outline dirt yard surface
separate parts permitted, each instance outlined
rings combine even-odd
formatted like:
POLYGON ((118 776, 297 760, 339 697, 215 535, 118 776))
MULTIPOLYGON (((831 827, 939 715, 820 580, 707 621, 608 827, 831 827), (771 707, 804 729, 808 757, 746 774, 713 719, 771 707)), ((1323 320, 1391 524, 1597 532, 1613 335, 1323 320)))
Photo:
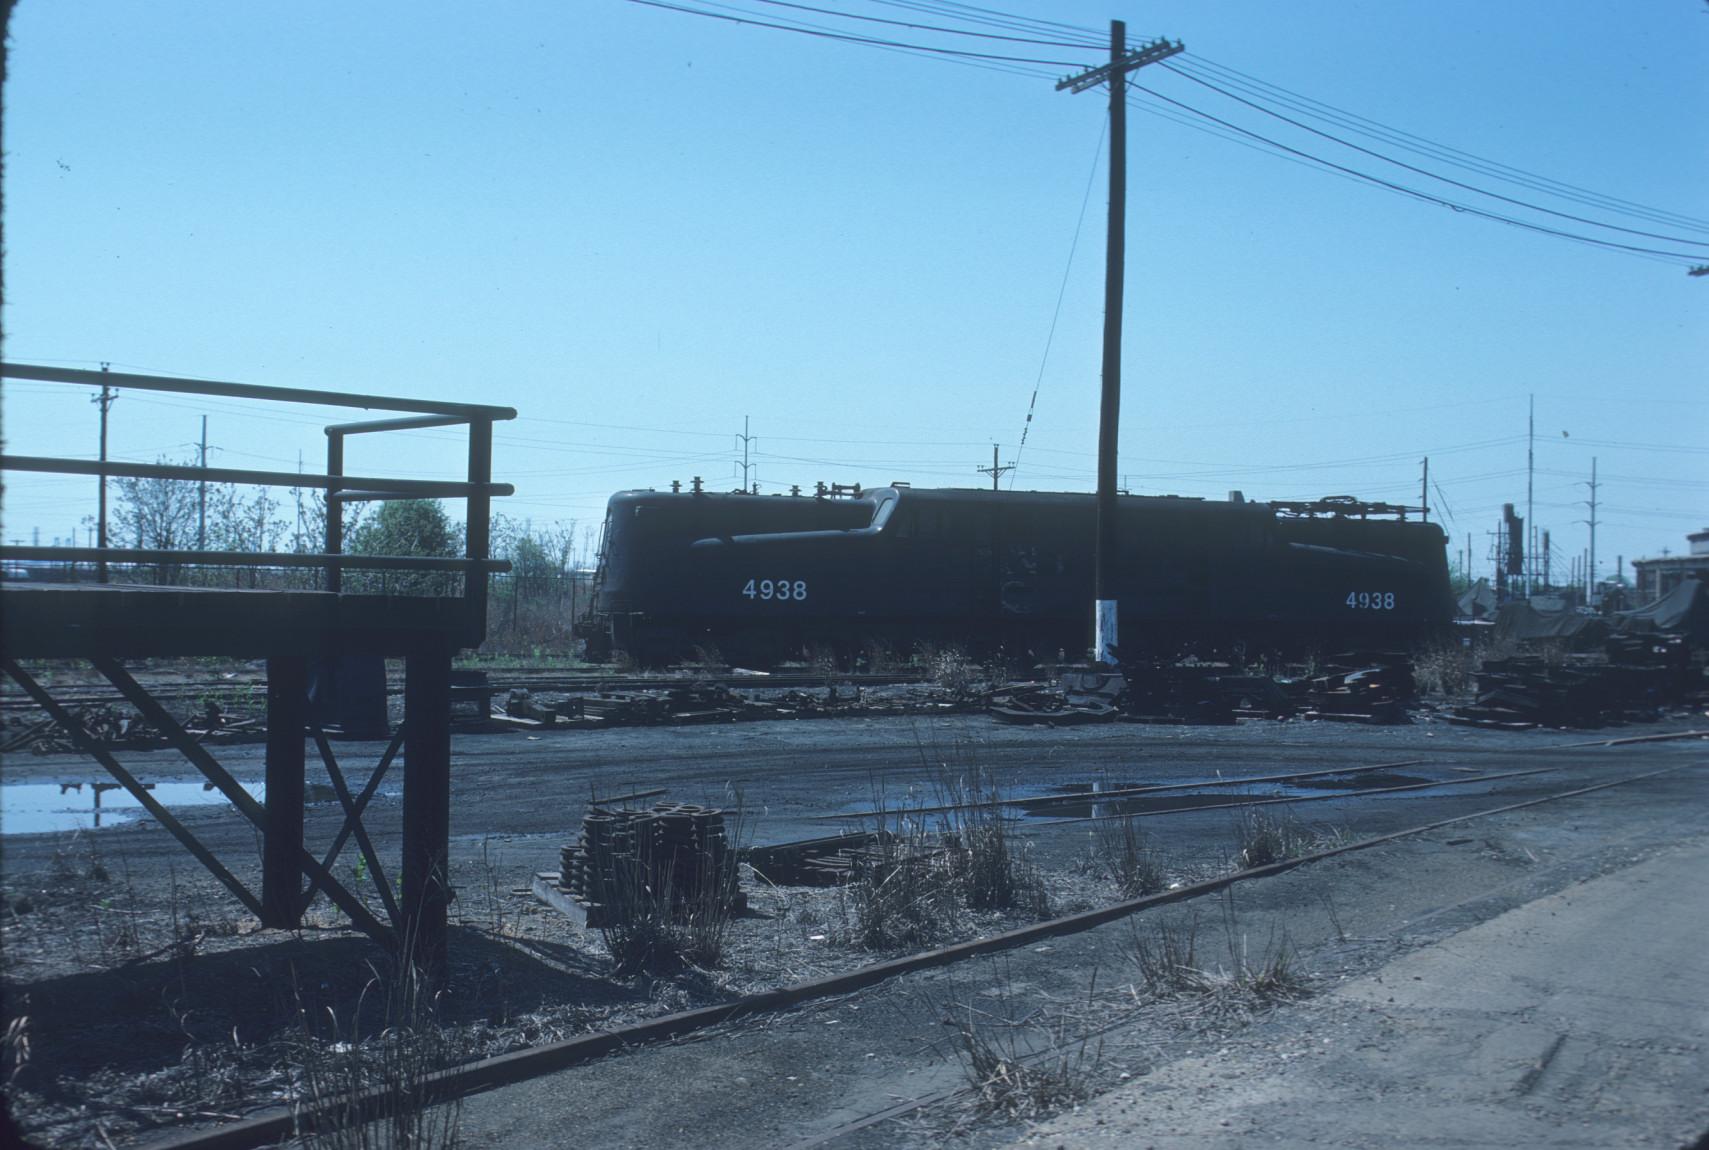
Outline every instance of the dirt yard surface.
MULTIPOLYGON (((1173 883, 1239 866, 1239 812, 1202 805, 1277 792, 1301 840, 1345 841, 1673 766, 1675 773, 1433 832, 1235 887, 1234 893, 928 973, 626 1054, 466 1100, 461 1117, 465 1145, 658 1145, 688 1137, 705 1146, 1005 1144, 1110 1103, 1163 1128, 1141 1100, 1181 1101, 1228 1071, 1276 1077, 1275 1062, 1224 1068, 1220 1051, 1288 1049, 1270 1028, 1327 1026, 1369 1005, 1352 991, 1398 964, 1457 954, 1518 908, 1663 865, 1642 889, 1684 930, 1702 899, 1665 860, 1702 839, 1709 778, 1702 740, 1605 746, 1583 733, 1492 734, 1427 722, 1398 729, 1252 721, 1229 728, 1112 725, 1064 730, 1015 728, 972 718, 855 720, 458 736, 454 742, 452 975, 437 1012, 463 1060, 565 1038, 893 957, 859 947, 848 900, 834 891, 748 886, 754 911, 731 924, 721 965, 671 978, 615 978, 601 938, 536 902, 527 886, 574 836, 589 797, 663 786, 672 800, 742 808, 748 841, 767 843, 832 833, 848 823, 819 817, 934 803, 954 775, 985 770, 1012 796, 1391 764, 1384 772, 1118 804, 1095 797, 1014 825, 1051 904, 1003 911, 955 910, 939 942, 980 935, 1120 898, 1095 828, 1074 816, 1132 815, 1173 883), (1204 985, 1185 989, 1148 983, 1134 955, 1161 942, 1191 938, 1204 985), (1454 785, 1361 797, 1349 790, 1413 782, 1454 785), (1546 772, 1491 780, 1483 776, 1546 767, 1546 772)), ((367 1035, 379 1020, 362 992, 384 957, 319 902, 302 933, 265 932, 162 830, 147 820, 76 833, 9 835, 0 843, 5 1017, 26 1019, 7 1048, 8 1097, 28 1136, 46 1146, 142 1145, 168 1127, 216 1123, 280 1104, 301 1087, 304 1051, 367 1035)), ((1604 1063, 1596 1131, 1643 1106, 1642 1134, 1678 1139, 1709 1129, 1709 1098, 1681 1090, 1670 1107, 1652 1103, 1662 1064, 1703 1083, 1703 1015, 1674 1010, 1667 1033, 1631 1017, 1632 1032, 1600 1029, 1589 987, 1555 979, 1564 989, 1512 1007, 1520 1030, 1483 1039, 1475 1003, 1382 1002, 1397 1034, 1428 1014, 1436 1058, 1451 1061, 1455 1033, 1490 1057, 1547 1062, 1515 1105, 1576 1123, 1587 1115, 1561 1092, 1604 1063)), ((257 836, 229 806, 183 807, 184 819, 241 878, 257 881, 257 836)), ((1315 1055, 1316 1090, 1395 1095, 1396 1064, 1350 1055, 1336 1063, 1315 1055)), ((0 769, 5 786, 94 780, 98 769, 76 756, 10 756, 0 769)), ((401 774, 383 787, 368 820, 383 865, 396 866, 401 774)), ((1636 955, 1675 964, 1652 922, 1587 919, 1588 939, 1616 930, 1636 955)), ((311 765, 310 850, 323 850, 340 824, 339 808, 311 765)), ((199 780, 172 752, 123 752, 120 759, 149 782, 199 780)), ((231 746, 218 755, 243 783, 261 780, 262 748, 231 746)), ((336 743, 339 759, 358 787, 383 746, 336 743)), ((372 881, 350 846, 334 869, 352 887, 372 881)), ((1603 956, 1613 991, 1645 968, 1603 956)), ((1349 1128, 1347 1144, 1401 1144, 1364 1125, 1349 1128)), ((1227 1138, 1244 1112, 1219 1114, 1204 1144, 1227 1138)), ((1608 738, 1682 730, 1685 721, 1609 732, 1608 738)), ((1438 1144, 1477 1144, 1471 1117, 1438 1144)), ((1513 985, 1531 968, 1477 963, 1513 985)), ((1414 1075, 1413 1114, 1436 1105, 1414 1075)))

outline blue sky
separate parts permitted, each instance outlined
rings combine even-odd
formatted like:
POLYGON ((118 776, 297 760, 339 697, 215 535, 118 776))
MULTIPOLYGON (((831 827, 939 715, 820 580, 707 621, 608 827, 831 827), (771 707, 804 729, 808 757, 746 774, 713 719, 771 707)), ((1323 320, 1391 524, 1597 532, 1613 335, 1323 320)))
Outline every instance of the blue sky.
MULTIPOLYGON (((522 412, 498 437, 496 473, 517 485, 510 515, 595 525, 610 492, 698 476, 729 487, 744 415, 751 417, 762 491, 818 481, 981 486, 993 441, 1012 460, 1035 385, 1038 402, 1015 487, 1088 490, 1093 486, 1102 305, 1104 94, 1055 92, 1056 65, 1005 70, 792 34, 613 0, 558 5, 21 2, 13 18, 5 102, 6 359, 500 403, 522 412)), ((1685 262, 1598 249, 1414 201, 1157 114, 1141 95, 1131 115, 1122 472, 1135 492, 1294 499, 1342 493, 1415 502, 1425 454, 1458 550, 1470 535, 1479 572, 1502 502, 1525 503, 1526 396, 1537 397, 1537 517, 1563 559, 1583 550, 1591 457, 1602 479, 1598 559, 1656 554, 1709 523, 1708 278, 1687 278, 1685 262)), ((1312 122, 1391 156, 1544 207, 1671 238, 1642 238, 1498 203, 1311 136, 1156 66, 1137 77, 1156 92, 1333 161, 1544 226, 1709 259, 1709 7, 1699 2, 1054 4, 1009 0, 1004 11, 1070 26, 1028 39, 1099 40, 1113 17, 1188 46, 1175 63, 1206 79, 1254 78, 1435 143, 1651 210, 1569 200, 1312 122)), ((206 412, 217 463, 316 468, 324 413, 127 392, 113 410, 115 457, 187 456, 206 412)), ((3 395, 7 451, 93 456, 96 412, 79 390, 12 383, 3 395)), ((1090 64, 1101 52, 850 23, 755 0, 682 5, 958 48, 1090 64)), ((8 477, 5 538, 62 537, 93 508, 92 483, 8 477)), ((361 443, 352 471, 455 475, 459 451, 442 432, 361 443)), ((967 6, 818 0, 818 8, 1003 34, 967 6)))

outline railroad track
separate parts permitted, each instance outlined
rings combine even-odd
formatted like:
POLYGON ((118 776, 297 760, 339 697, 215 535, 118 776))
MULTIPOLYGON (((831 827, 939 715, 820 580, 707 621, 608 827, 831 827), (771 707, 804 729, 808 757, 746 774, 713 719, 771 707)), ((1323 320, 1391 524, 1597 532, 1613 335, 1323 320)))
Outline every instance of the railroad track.
MULTIPOLYGON (((1094 929, 1152 908, 1186 902, 1335 858, 1473 821, 1576 798, 1680 772, 1702 769, 1699 761, 1634 773, 1438 819, 1362 839, 1341 842, 1305 855, 1226 874, 1186 886, 1044 921, 993 935, 863 966, 843 973, 602 1032, 514 1052, 440 1072, 425 1082, 425 1095, 436 1103, 517 1083, 637 1046, 677 1039, 721 1024, 795 1008, 817 1000, 844 995, 914 972, 938 968, 1094 929)), ((292 1133, 293 1115, 279 1110, 206 1131, 187 1132, 150 1145, 156 1150, 234 1150, 268 1144, 292 1133)), ((952 1090, 921 1095, 860 1116, 799 1146, 816 1146, 931 1106, 952 1101, 963 1092, 952 1090)), ((1567 762, 1447 780, 1324 795, 1328 798, 1351 798, 1433 786, 1452 786, 1584 768, 1585 764, 1567 762)), ((385 1113, 386 1100, 379 1091, 338 1102, 378 1118, 385 1113)), ((1229 806, 1301 801, 1318 796, 1245 799, 1229 806)), ((1344 774, 1395 768, 1395 763, 1321 773, 1344 774)), ((1623 740, 1594 740, 1587 743, 1558 745, 1549 749, 1618 744, 1623 740)), ((1208 809, 1202 806, 1174 808, 1157 814, 1188 814, 1208 809)), ((1667 737, 1701 737, 1701 731, 1667 737)), ((1084 820, 1056 820, 1041 827, 1084 820)))
MULTIPOLYGON (((768 674, 703 673, 690 672, 662 675, 567 675, 560 671, 518 671, 488 672, 486 685, 498 694, 513 689, 562 693, 666 690, 707 684, 736 688, 761 689, 820 689, 832 684, 839 687, 904 685, 924 682, 923 672, 865 673, 776 672, 768 674)), ((258 706, 264 697, 266 678, 257 676, 214 680, 156 683, 142 682, 158 700, 178 700, 229 696, 245 692, 253 693, 258 706)), ((124 702, 115 689, 75 688, 55 694, 64 706, 95 705, 124 702)), ((36 706, 28 696, 12 690, 0 695, 0 709, 28 709, 36 706)), ((388 695, 402 695, 402 678, 388 682, 388 695)))

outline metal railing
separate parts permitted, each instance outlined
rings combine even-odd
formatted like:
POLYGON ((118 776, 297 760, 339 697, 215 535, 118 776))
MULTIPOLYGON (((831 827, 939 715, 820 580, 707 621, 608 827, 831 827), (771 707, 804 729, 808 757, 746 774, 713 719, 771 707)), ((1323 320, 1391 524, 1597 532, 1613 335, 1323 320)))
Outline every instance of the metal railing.
POLYGON ((341 594, 345 569, 463 573, 463 598, 477 633, 485 632, 488 573, 509 571, 509 561, 489 559, 492 497, 514 494, 512 485, 492 482, 492 429, 494 422, 516 418, 516 410, 504 407, 21 364, 0 362, 0 379, 199 395, 411 413, 403 417, 327 425, 327 470, 318 474, 0 454, 0 471, 170 480, 323 490, 327 501, 324 552, 238 552, 202 550, 0 546, 0 559, 22 562, 95 563, 104 575, 109 562, 240 568, 320 568, 325 590, 341 594), (343 506, 349 502, 443 497, 465 499, 464 558, 345 554, 343 506), (344 443, 350 435, 461 426, 469 428, 467 479, 451 481, 349 475, 344 472, 344 443))

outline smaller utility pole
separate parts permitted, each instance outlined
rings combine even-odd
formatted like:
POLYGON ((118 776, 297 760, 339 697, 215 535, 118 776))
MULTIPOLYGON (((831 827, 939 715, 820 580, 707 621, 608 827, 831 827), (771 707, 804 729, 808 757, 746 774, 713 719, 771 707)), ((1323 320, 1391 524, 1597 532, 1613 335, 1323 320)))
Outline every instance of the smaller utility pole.
MULTIPOLYGON (((206 550, 206 512, 207 490, 206 479, 199 482, 197 550, 201 551, 206 550)), ((199 466, 205 471, 207 467, 207 417, 204 413, 201 417, 201 432, 199 458, 199 466)), ((301 455, 299 451, 299 473, 301 470, 301 455)))
POLYGON ((742 490, 757 494, 757 481, 750 486, 750 445, 754 437, 749 434, 749 416, 744 415, 744 431, 737 437, 742 445, 742 490))
POLYGON ((1598 490, 1597 471, 1597 458, 1593 456, 1591 478, 1587 484, 1590 494, 1588 504, 1590 517, 1587 521, 1589 528, 1589 547, 1586 565, 1586 605, 1595 606, 1596 589, 1595 570, 1595 543, 1596 539, 1598 490))
POLYGON ((992 464, 989 468, 981 467, 975 469, 980 473, 989 473, 992 478, 992 491, 998 491, 1000 478, 1002 474, 1014 469, 1016 465, 1013 461, 1007 464, 999 465, 999 446, 994 443, 992 447, 992 464))
POLYGON ((1428 457, 1423 457, 1422 462, 1421 497, 1421 504, 1423 521, 1428 522, 1429 518, 1429 476, 1428 457))
MULTIPOLYGON (((117 396, 104 382, 99 396, 91 399, 100 407, 99 460, 102 466, 100 471, 98 493, 97 547, 102 552, 97 558, 97 580, 101 583, 108 583, 108 572, 105 551, 108 545, 107 528, 107 477, 105 467, 108 454, 108 416, 110 408, 117 396)), ((110 364, 103 362, 100 369, 104 374, 110 370, 110 364)))

